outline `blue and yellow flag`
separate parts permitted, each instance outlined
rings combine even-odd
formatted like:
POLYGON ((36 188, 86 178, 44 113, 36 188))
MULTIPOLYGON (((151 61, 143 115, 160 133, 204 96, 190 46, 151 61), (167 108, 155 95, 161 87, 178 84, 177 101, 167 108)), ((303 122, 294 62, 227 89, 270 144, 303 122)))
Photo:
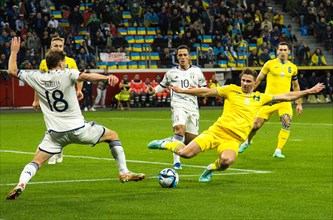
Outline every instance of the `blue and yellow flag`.
POLYGON ((146 35, 146 28, 144 27, 137 27, 137 34, 140 35, 146 35))
POLYGON ((138 67, 137 62, 135 61, 132 61, 128 62, 128 65, 129 69, 137 69, 138 67))
POLYGON ((99 63, 98 61, 98 68, 101 69, 106 69, 107 67, 107 63, 105 62, 100 61, 99 63))
POLYGON ((128 27, 127 30, 128 35, 136 35, 136 27, 128 27))
POLYGON ((132 18, 131 15, 130 11, 123 11, 122 14, 123 19, 131 19, 132 18))
POLYGON ((118 62, 118 69, 127 69, 127 62, 118 62))
POLYGON ((151 60, 159 60, 160 58, 159 57, 159 53, 157 52, 151 52, 150 54, 151 60))
POLYGON ((51 15, 55 16, 54 17, 54 18, 59 19, 63 18, 62 17, 62 15, 61 11, 51 11, 51 15))
POLYGON ((133 61, 140 60, 141 56, 140 58, 140 53, 138 52, 132 52, 130 55, 130 59, 133 61))

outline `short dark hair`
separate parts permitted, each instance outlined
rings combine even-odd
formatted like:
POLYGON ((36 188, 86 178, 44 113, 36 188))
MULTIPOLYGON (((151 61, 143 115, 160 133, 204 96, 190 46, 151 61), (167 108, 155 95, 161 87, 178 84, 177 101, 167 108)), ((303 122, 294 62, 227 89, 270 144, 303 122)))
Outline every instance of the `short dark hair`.
POLYGON ((258 75, 257 71, 253 70, 249 68, 247 68, 243 70, 241 74, 241 76, 245 75, 249 75, 253 76, 254 80, 256 80, 258 75))
POLYGON ((179 50, 182 49, 187 49, 188 53, 190 53, 190 48, 186 45, 181 45, 177 47, 177 54, 179 50))
POLYGON ((57 67, 60 61, 64 61, 65 59, 65 53, 62 51, 55 51, 49 50, 46 55, 46 62, 48 69, 52 69, 57 67))
POLYGON ((290 44, 284 41, 280 42, 277 46, 278 49, 280 47, 278 46, 286 45, 290 51, 290 48, 291 50, 290 44))

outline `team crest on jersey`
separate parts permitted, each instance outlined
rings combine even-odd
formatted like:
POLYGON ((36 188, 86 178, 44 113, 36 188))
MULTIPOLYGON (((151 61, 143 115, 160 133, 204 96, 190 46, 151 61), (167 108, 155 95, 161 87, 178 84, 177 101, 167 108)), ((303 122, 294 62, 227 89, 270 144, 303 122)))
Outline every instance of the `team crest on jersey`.
POLYGON ((254 95, 253 98, 253 100, 258 101, 260 101, 260 96, 258 96, 254 95))
POLYGON ((288 73, 291 73, 292 71, 291 67, 288 67, 288 73))

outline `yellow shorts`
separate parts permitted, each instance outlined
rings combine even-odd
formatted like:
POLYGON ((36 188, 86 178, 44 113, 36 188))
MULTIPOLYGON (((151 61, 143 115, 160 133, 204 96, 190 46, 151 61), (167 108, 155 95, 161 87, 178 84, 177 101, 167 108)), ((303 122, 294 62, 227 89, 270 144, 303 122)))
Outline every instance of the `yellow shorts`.
POLYGON ((293 114, 292 106, 291 102, 283 102, 275 104, 274 104, 271 106, 262 106, 257 115, 258 118, 262 118, 268 120, 274 113, 278 112, 279 116, 286 114, 290 115, 291 117, 293 114))
POLYGON ((218 155, 222 155, 220 154, 225 150, 231 150, 235 151, 236 155, 238 155, 238 148, 239 146, 242 142, 238 137, 227 129, 223 129, 218 132, 210 130, 205 131, 193 140, 200 146, 200 147, 202 151, 204 151, 217 148, 217 151, 218 155))

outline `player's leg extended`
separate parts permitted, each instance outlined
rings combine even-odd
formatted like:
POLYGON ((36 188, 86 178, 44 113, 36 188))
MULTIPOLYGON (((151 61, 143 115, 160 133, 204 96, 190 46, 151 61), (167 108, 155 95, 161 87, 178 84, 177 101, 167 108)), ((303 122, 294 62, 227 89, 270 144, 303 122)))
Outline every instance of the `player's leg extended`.
POLYGON ((145 175, 141 173, 134 173, 128 170, 126 162, 125 154, 117 133, 106 128, 105 127, 105 132, 103 136, 100 138, 99 142, 108 142, 111 152, 112 156, 113 156, 118 167, 119 173, 119 177, 121 182, 136 181, 137 181, 141 180, 145 178, 145 175))
POLYGON ((286 157, 282 154, 282 150, 286 143, 290 135, 290 130, 291 118, 292 116, 288 114, 284 114, 280 116, 280 118, 282 126, 278 136, 278 144, 274 154, 273 157, 282 158, 286 157))
POLYGON ((231 166, 236 159, 238 153, 237 152, 239 144, 239 141, 235 140, 225 140, 227 141, 222 141, 219 145, 217 149, 219 153, 219 158, 217 158, 215 162, 207 166, 203 173, 201 175, 199 179, 199 182, 209 182, 211 179, 213 175, 214 171, 221 171, 225 170, 231 166))
POLYGON ((18 185, 13 189, 10 192, 7 196, 7 200, 13 200, 17 198, 22 192, 25 188, 27 184, 36 173, 39 169, 52 155, 52 154, 47 153, 38 149, 33 160, 25 166, 22 172, 21 173, 18 185))
POLYGON ((240 145, 238 149, 238 153, 242 153, 243 152, 251 145, 253 137, 254 137, 258 130, 262 127, 266 120, 264 118, 260 118, 258 117, 256 118, 251 131, 248 136, 248 139, 240 145))
MULTIPOLYGON (((172 139, 173 142, 177 142, 184 143, 185 137, 185 131, 186 127, 185 124, 178 124, 173 127, 174 133, 174 135, 172 139)), ((173 154, 173 167, 176 169, 182 169, 180 161, 180 156, 174 153, 173 154)))

